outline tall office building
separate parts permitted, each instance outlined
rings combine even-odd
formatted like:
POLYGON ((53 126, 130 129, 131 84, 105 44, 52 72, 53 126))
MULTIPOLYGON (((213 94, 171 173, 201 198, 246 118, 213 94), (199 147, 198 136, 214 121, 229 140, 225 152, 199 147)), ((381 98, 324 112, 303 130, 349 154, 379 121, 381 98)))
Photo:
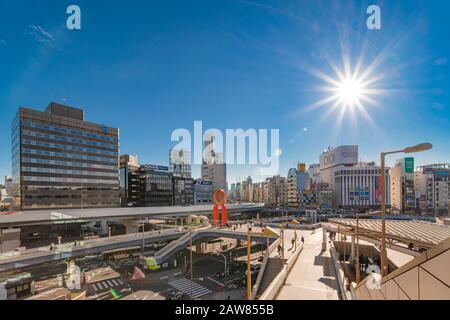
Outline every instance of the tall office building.
POLYGON ((119 129, 85 121, 83 110, 51 102, 44 112, 24 108, 20 108, 12 124, 12 138, 13 206, 15 210, 37 209, 115 207, 119 206, 119 129))
POLYGON ((172 172, 173 176, 181 177, 186 178, 191 178, 191 155, 190 151, 183 150, 169 149, 169 164, 170 172, 172 172))
POLYGON ((215 191, 219 189, 223 189, 227 193, 226 166, 222 152, 216 152, 215 147, 215 136, 210 136, 205 139, 205 154, 201 168, 201 180, 206 181, 211 181, 215 191))
POLYGON ((173 176, 173 205, 177 206, 194 205, 194 179, 186 177, 177 176, 173 176))
POLYGON ((144 184, 144 203, 146 207, 167 206, 173 206, 174 202, 173 191, 173 185, 172 174, 167 166, 151 165, 144 165, 139 168, 141 180, 144 184))
POLYGON ((120 178, 120 191, 121 207, 140 206, 139 202, 142 198, 139 192, 138 192, 140 184, 140 178, 138 173, 139 165, 139 160, 137 155, 121 155, 119 160, 120 178))
POLYGON ((241 201, 244 202, 253 202, 253 184, 252 179, 249 175, 248 178, 242 181, 240 185, 240 193, 241 201))

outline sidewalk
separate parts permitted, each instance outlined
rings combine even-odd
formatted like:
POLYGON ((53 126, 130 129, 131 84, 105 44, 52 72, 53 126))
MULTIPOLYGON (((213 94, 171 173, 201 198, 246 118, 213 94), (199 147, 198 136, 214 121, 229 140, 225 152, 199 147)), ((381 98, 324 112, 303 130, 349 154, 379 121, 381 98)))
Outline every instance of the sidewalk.
POLYGON ((292 269, 277 297, 277 300, 338 300, 338 289, 334 273, 331 259, 328 251, 322 252, 322 229, 317 229, 314 234, 309 234, 305 239, 303 250, 292 269))

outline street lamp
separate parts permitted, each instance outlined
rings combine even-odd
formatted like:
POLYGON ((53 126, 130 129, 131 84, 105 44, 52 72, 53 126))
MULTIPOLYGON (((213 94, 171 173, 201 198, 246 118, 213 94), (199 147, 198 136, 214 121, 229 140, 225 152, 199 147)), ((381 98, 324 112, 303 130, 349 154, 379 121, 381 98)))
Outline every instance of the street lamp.
POLYGON ((249 223, 247 225, 247 299, 252 301, 251 284, 251 248, 250 244, 251 240, 251 227, 249 223))
POLYGON ((432 148, 432 144, 428 143, 424 143, 413 146, 405 148, 401 150, 386 152, 381 152, 381 192, 382 190, 381 201, 382 231, 382 238, 381 261, 381 267, 382 277, 388 274, 387 256, 386 243, 386 226, 385 222, 386 200, 385 172, 385 156, 387 155, 399 153, 411 153, 420 152, 428 150, 432 148))
POLYGON ((192 225, 189 226, 190 245, 189 252, 190 250, 190 298, 192 301, 193 293, 193 264, 192 247, 192 225))

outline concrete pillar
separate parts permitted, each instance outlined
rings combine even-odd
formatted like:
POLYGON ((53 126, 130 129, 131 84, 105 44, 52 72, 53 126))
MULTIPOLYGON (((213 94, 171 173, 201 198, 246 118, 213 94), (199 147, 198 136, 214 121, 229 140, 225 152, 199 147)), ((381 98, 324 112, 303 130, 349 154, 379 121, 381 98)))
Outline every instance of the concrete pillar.
POLYGON ((0 229, 0 253, 4 253, 6 252, 13 251, 21 246, 21 242, 20 238, 21 230, 20 228, 9 228, 7 229, 0 229))
POLYGON ((322 250, 325 251, 327 250, 327 230, 325 226, 324 225, 322 229, 323 231, 323 235, 322 246, 322 250))
POLYGON ((198 242, 200 243, 195 244, 196 250, 195 249, 196 253, 201 253, 202 251, 202 246, 201 248, 202 243, 198 242))
POLYGON ((101 234, 104 235, 108 234, 108 221, 101 221, 100 225, 101 229, 101 234))
POLYGON ((126 227, 126 234, 134 233, 138 233, 139 231, 139 223, 135 220, 123 220, 119 222, 126 227))

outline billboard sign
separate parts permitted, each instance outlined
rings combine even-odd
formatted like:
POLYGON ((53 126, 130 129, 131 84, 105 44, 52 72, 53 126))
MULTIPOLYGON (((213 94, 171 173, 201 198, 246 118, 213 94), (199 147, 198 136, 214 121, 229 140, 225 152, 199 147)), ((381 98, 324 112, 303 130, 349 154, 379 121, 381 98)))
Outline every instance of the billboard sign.
POLYGON ((377 176, 375 179, 375 200, 376 204, 381 204, 382 200, 381 180, 381 176, 377 176))
POLYGON ((409 157, 405 158, 405 173, 414 173, 414 158, 412 157, 409 157))
POLYGON ((320 170, 327 169, 338 165, 342 165, 357 164, 358 162, 358 145, 350 145, 348 146, 341 146, 323 153, 320 157, 320 170))

